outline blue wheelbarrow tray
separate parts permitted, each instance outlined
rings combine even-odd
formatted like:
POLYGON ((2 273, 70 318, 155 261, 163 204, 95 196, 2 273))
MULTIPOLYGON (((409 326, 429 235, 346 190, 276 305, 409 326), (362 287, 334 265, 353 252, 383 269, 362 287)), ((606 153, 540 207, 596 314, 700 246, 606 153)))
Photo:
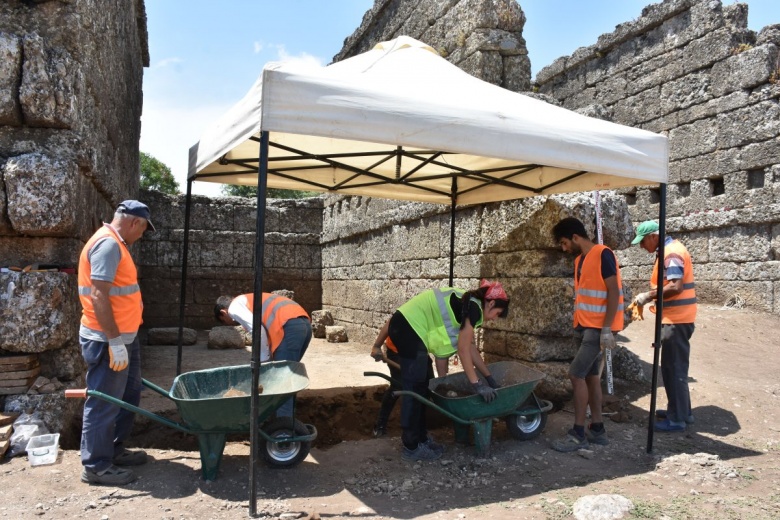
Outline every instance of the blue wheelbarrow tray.
MULTIPOLYGON (((251 390, 252 376, 250 364, 209 369, 181 374, 174 379, 172 389, 168 392, 144 379, 144 385, 175 402, 183 423, 178 423, 94 390, 66 390, 66 397, 96 397, 169 426, 180 431, 198 436, 203 478, 208 481, 216 479, 228 434, 249 432, 251 424, 251 390), (224 396, 228 391, 235 396, 224 396)), ((262 392, 258 397, 258 425, 267 419, 285 402, 310 384, 303 363, 291 361, 261 363, 259 381, 263 388, 262 392)), ((260 428, 259 433, 267 442, 276 443, 309 442, 317 437, 316 429, 311 425, 305 425, 308 435, 270 436, 260 428)))

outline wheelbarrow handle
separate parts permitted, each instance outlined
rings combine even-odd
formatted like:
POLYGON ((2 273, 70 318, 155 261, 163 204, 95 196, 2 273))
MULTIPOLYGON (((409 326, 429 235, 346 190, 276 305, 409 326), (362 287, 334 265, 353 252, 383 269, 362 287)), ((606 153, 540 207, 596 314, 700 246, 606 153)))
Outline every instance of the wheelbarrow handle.
POLYGON ((463 425, 470 425, 478 423, 485 419, 475 420, 469 420, 463 419, 442 408, 433 402, 431 400, 411 391, 407 391, 399 390, 392 393, 396 396, 409 396, 419 401, 425 405, 431 407, 456 422, 463 425))
POLYGON ((377 372, 367 371, 362 374, 367 377, 370 376, 375 376, 380 377, 384 379, 393 385, 400 387, 402 386, 401 382, 383 373, 377 372))
POLYGON ((192 434, 199 433, 190 429, 185 426, 138 407, 99 391, 83 388, 85 389, 70 389, 65 391, 65 396, 69 398, 79 398, 94 397, 103 400, 129 411, 159 422, 184 433, 192 434))

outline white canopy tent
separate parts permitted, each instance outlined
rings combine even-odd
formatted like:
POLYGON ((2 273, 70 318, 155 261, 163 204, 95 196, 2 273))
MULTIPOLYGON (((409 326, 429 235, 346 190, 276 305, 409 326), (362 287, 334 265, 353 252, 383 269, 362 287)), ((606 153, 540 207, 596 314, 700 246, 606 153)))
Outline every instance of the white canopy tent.
MULTIPOLYGON (((663 245, 668 155, 666 136, 587 117, 479 80, 441 58, 434 49, 407 36, 379 44, 364 54, 324 67, 306 66, 294 63, 269 63, 245 97, 204 133, 190 150, 180 311, 183 325, 191 182, 200 181, 259 186, 256 265, 263 266, 265 196, 267 187, 328 192, 447 204, 454 205, 483 203, 547 194, 599 190, 650 184, 661 184, 661 241, 663 245)), ((258 334, 253 349, 253 387, 257 386, 260 347, 258 334)), ((260 308, 263 269, 256 269, 255 288, 256 308, 260 308)), ((255 502, 255 459, 254 450, 250 494, 250 513, 255 502)), ((660 345, 660 309, 655 342, 660 345)), ((253 424, 252 451, 258 438, 253 424)), ((653 441, 650 422, 648 452, 653 441)), ((655 382, 650 413, 654 413, 655 382)), ((253 414, 258 409, 253 395, 253 414)))

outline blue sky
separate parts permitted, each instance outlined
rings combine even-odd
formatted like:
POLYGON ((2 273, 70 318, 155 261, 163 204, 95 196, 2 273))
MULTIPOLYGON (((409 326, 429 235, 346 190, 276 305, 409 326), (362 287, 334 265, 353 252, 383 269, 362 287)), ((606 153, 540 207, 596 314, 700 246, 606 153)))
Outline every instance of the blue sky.
MULTIPOLYGON (((144 101, 140 150, 156 157, 170 167, 183 192, 186 188, 188 148, 198 141, 201 132, 243 96, 269 61, 304 60, 326 66, 342 48, 344 39, 358 27, 364 14, 374 4, 372 0, 183 0, 146 0, 151 66, 144 70, 144 101)), ((560 56, 570 55, 577 48, 594 44, 601 34, 612 32, 616 25, 639 17, 643 8, 653 2, 639 0, 521 0, 520 4, 528 19, 523 32, 532 66, 532 76, 560 56)), ((757 32, 766 25, 780 23, 780 0, 745 0, 749 7, 748 26, 757 32)), ((195 181, 192 193, 219 196, 219 185, 195 181)), ((736 2, 723 0, 724 5, 736 2)))

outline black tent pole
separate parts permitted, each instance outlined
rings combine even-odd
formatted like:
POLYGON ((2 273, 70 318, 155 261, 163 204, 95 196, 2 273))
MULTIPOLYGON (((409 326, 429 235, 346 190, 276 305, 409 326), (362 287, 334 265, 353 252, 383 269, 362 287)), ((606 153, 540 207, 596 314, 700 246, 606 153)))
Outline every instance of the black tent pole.
POLYGON ((453 287, 454 279, 454 260, 455 238, 455 220, 456 212, 457 190, 457 177, 452 177, 451 199, 450 222, 450 253, 449 257, 450 262, 449 271, 449 287, 453 287))
POLYGON ((259 410, 259 395, 257 391, 261 364, 260 356, 261 348, 262 312, 262 296, 264 257, 264 235, 267 187, 267 171, 269 140, 268 132, 261 132, 260 140, 257 191, 257 201, 255 257, 254 301, 252 349, 251 362, 252 382, 251 389, 250 462, 250 494, 249 513, 252 518, 257 516, 257 486, 259 435, 259 426, 258 422, 259 410))
POLYGON ((658 270, 656 283, 658 294, 656 301, 656 310, 655 331, 653 347, 653 360, 652 383, 651 398, 648 424, 647 453, 652 453, 655 419, 657 387, 658 369, 661 346, 662 318, 663 318, 663 297, 662 293, 664 284, 664 269, 666 210, 666 193, 667 185, 663 182, 660 186, 659 217, 659 241, 657 257, 658 270))
POLYGON ((184 317, 186 297, 186 281, 187 277, 189 236, 190 224, 191 194, 192 188, 192 179, 188 179, 185 203, 184 232, 182 258, 179 310, 179 320, 177 357, 176 374, 177 376, 181 374, 184 317))

